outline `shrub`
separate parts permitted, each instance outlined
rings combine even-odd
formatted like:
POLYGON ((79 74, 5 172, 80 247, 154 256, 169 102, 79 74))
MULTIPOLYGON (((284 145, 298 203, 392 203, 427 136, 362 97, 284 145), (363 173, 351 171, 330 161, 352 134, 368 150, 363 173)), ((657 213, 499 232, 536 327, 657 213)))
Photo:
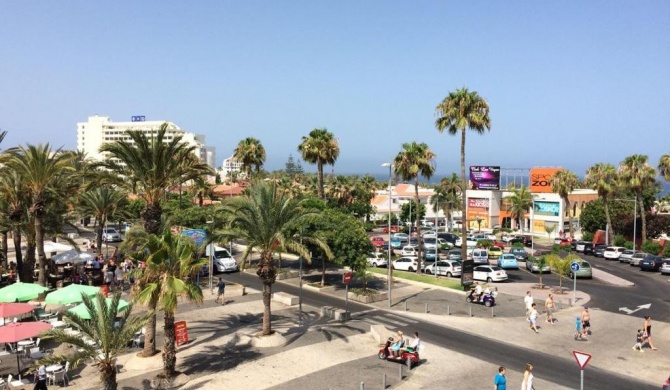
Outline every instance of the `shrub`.
POLYGON ((364 226, 365 231, 369 232, 373 230, 376 226, 375 223, 371 222, 366 222, 365 221, 364 226))
POLYGON ((613 245, 616 246, 625 246, 626 240, 622 235, 618 235, 614 237, 614 240, 613 245))
POLYGON ((479 246, 486 249, 487 249, 494 245, 493 244, 491 240, 485 239, 477 241, 477 246, 479 246))
POLYGON ((662 248, 659 242, 648 240, 643 243, 642 248, 644 252, 654 255, 658 255, 661 251, 662 248))
POLYGON ((582 239, 585 241, 592 241, 594 237, 594 234, 590 232, 584 232, 582 235, 582 239))
POLYGON ((512 246, 514 248, 525 248, 524 244, 519 242, 515 242, 512 246))
POLYGON ((668 258, 670 258, 670 242, 668 242, 666 241, 665 247, 663 253, 663 257, 668 258))
POLYGON ((625 241, 623 245, 624 248, 629 249, 633 249, 634 245, 635 244, 631 241, 625 241))
POLYGON ((568 252, 568 253, 572 252, 572 246, 568 244, 553 244, 552 247, 552 251, 550 251, 554 254, 557 254, 562 251, 564 252, 568 252))

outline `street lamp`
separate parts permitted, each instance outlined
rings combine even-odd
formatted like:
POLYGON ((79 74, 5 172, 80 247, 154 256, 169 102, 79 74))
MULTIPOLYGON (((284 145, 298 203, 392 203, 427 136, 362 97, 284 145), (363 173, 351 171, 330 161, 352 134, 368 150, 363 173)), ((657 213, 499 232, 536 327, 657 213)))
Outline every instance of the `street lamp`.
POLYGON ((392 306, 391 296, 392 282, 392 267, 391 263, 392 259, 391 234, 391 224, 392 202, 392 191, 391 187, 392 177, 392 173, 393 165, 390 163, 384 163, 380 166, 389 168, 388 198, 389 205, 388 224, 388 249, 387 272, 387 278, 388 300, 388 307, 391 308, 392 306))
MULTIPOLYGON (((214 295, 213 286, 213 269, 214 249, 214 245, 212 241, 208 244, 209 254, 208 258, 209 264, 209 286, 211 295, 214 295)), ((213 220, 209 220, 205 222, 207 223, 205 224, 209 225, 208 228, 212 226, 213 226, 214 222, 213 220)), ((211 229, 208 229, 210 232, 211 233, 211 229)), ((230 255, 232 256, 232 251, 230 255)), ((198 272, 199 276, 200 272, 198 272)))

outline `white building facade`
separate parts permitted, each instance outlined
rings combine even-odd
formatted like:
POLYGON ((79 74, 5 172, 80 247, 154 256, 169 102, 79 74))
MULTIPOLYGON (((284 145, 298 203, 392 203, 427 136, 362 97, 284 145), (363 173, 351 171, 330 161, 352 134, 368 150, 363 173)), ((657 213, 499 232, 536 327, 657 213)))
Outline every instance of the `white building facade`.
POLYGON ((242 162, 238 161, 234 156, 224 159, 221 167, 217 170, 217 174, 223 179, 229 178, 231 174, 240 173, 242 169, 242 162))
POLYGON ((167 121, 146 121, 112 122, 109 117, 101 116, 96 115, 88 118, 87 122, 77 123, 77 149, 82 152, 86 153, 89 158, 100 161, 104 160, 107 157, 99 151, 102 144, 123 140, 131 140, 125 132, 129 130, 141 131, 148 136, 155 135, 163 124, 167 122, 166 141, 170 141, 176 136, 181 136, 183 142, 190 146, 195 147, 195 153, 202 163, 207 163, 210 167, 215 168, 215 162, 216 156, 214 147, 205 145, 205 136, 184 131, 175 124, 167 121))

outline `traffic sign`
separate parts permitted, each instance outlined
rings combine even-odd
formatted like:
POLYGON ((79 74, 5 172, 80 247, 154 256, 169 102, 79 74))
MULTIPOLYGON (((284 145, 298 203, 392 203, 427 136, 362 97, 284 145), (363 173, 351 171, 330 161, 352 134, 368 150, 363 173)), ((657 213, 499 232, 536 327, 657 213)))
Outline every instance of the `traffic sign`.
POLYGON ((573 355, 575 358, 580 368, 580 370, 583 370, 588 364, 592 356, 592 355, 585 353, 577 351, 573 351, 573 355))
POLYGON ((579 271, 580 267, 581 266, 577 263, 572 263, 570 267, 573 272, 575 272, 579 271))
POLYGON ((348 286, 350 283, 352 279, 353 274, 351 273, 353 272, 345 272, 343 275, 343 283, 348 286))

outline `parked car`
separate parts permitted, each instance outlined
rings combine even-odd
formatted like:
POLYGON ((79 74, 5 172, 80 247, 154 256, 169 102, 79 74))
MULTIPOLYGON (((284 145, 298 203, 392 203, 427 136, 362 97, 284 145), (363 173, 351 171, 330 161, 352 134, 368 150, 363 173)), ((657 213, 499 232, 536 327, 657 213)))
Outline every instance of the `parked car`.
POLYGON ((508 234, 503 234, 501 237, 502 241, 508 243, 509 243, 509 241, 519 236, 508 234))
POLYGON ((498 258, 503 255, 503 250, 500 248, 495 246, 488 248, 488 252, 489 258, 494 258, 492 259, 498 258))
POLYGON ((494 240, 493 242, 492 240, 492 245, 499 248, 504 250, 505 248, 505 242, 503 241, 498 240, 494 240))
POLYGON ((214 246, 212 247, 208 245, 205 250, 205 254, 209 259, 210 255, 212 258, 212 266, 215 272, 232 272, 240 270, 236 261, 231 255, 229 251, 225 248, 214 246), (211 249, 213 249, 213 257, 211 254, 211 249))
MULTIPOLYGON (((396 225, 391 225, 391 233, 396 233, 400 231, 400 227, 396 225)), ((385 233, 389 233, 389 228, 390 227, 386 226, 383 228, 383 232, 385 233)))
POLYGON ((405 245, 410 246, 412 246, 416 248, 418 248, 420 244, 417 238, 410 238, 408 243, 405 245))
POLYGON ((120 233, 115 229, 113 228, 106 228, 102 230, 102 241, 105 242, 118 242, 122 241, 120 233))
POLYGON ((392 262, 392 268, 396 270, 401 270, 413 272, 419 267, 418 257, 402 257, 392 262))
POLYGON ((488 256, 488 251, 485 249, 479 248, 477 248, 473 250, 472 254, 472 258, 474 262, 474 264, 487 264, 489 263, 488 256))
POLYGON ((623 251, 626 250, 624 247, 610 246, 605 249, 603 256, 606 260, 618 260, 623 251))
POLYGON ((575 251, 578 252, 583 252, 586 241, 577 241, 577 243, 575 247, 575 251))
POLYGON ((508 241, 508 244, 512 245, 516 243, 521 243, 525 246, 527 247, 531 247, 533 239, 532 236, 517 236, 508 241))
POLYGON ((661 257, 652 255, 646 255, 640 262, 639 266, 642 271, 649 271, 658 272, 662 265, 663 261, 661 257))
POLYGON ((529 272, 533 273, 536 272, 540 273, 551 272, 551 266, 545 262, 543 266, 541 268, 538 260, 542 257, 529 257, 526 261, 526 268, 529 272))
POLYGON ((460 249, 451 249, 447 254, 447 259, 450 260, 458 260, 458 261, 462 260, 462 254, 460 249))
POLYGON ((426 248, 426 249, 422 251, 422 253, 424 260, 431 262, 437 261, 439 258, 439 250, 435 248, 426 248))
POLYGON ((418 254, 418 250, 416 247, 409 245, 405 246, 402 249, 401 255, 404 256, 417 256, 418 254))
POLYGON ((373 246, 377 247, 381 246, 386 242, 383 237, 379 236, 376 236, 371 238, 371 243, 372 241, 373 246))
MULTIPOLYGON (((576 271, 576 277, 579 278, 592 278, 592 269, 590 264, 588 261, 582 260, 581 262, 579 261, 574 261, 573 264, 578 263, 580 267, 578 271, 576 271)), ((572 279, 575 275, 571 269, 568 275, 572 279)))
POLYGON ((632 257, 636 252, 636 251, 628 249, 627 249, 623 251, 619 257, 619 262, 624 263, 630 263, 630 261, 632 257))
POLYGON ((592 254, 593 252, 593 243, 590 241, 578 241, 575 247, 575 251, 587 254, 592 254))
POLYGON ((663 262, 660 271, 662 275, 666 275, 670 274, 670 259, 667 258, 663 260, 663 262))
MULTIPOLYGON (((472 239, 472 237, 466 237, 466 245, 469 246, 475 246, 477 245, 477 241, 472 239)), ((463 243, 463 241, 461 237, 459 237, 456 239, 455 246, 458 247, 462 247, 463 243)))
POLYGON ((596 257, 603 257, 605 249, 607 248, 607 245, 603 244, 597 244, 594 249, 593 255, 596 257))
POLYGON ((433 231, 435 230, 430 230, 426 231, 422 230, 421 232, 422 238, 426 239, 427 238, 437 238, 437 232, 433 231))
POLYGON ((391 237, 391 247, 394 249, 400 249, 404 246, 402 245, 408 241, 406 241, 404 242, 400 239, 396 237, 391 237))
POLYGON ((507 253, 505 254, 504 254, 498 258, 497 263, 498 267, 502 268, 503 269, 519 269, 519 266, 516 258, 513 254, 507 253))
POLYGON ((488 283, 496 281, 496 282, 505 281, 508 279, 506 272, 498 266, 483 265, 473 267, 473 279, 478 280, 482 280, 488 282, 488 283))
POLYGON ((392 235, 392 239, 395 238, 401 241, 408 242, 409 240, 409 235, 405 233, 396 233, 392 235))
POLYGON ((455 260, 440 260, 423 268, 426 274, 434 274, 451 277, 460 276, 462 271, 462 266, 460 262, 455 260))
POLYGON ((517 259, 519 261, 526 261, 528 258, 528 254, 525 250, 524 248, 511 248, 509 253, 513 254, 517 259))
POLYGON ((633 255, 628 262, 630 266, 639 266, 640 263, 642 259, 643 259, 649 254, 642 252, 638 252, 634 254, 633 255))
POLYGON ((426 248, 432 248, 439 249, 446 245, 448 246, 448 243, 442 239, 438 238, 427 238, 423 240, 423 247, 426 248))
POLYGON ((458 237, 458 236, 452 233, 439 233, 438 232, 437 237, 442 239, 452 244, 452 246, 455 246, 456 241, 458 237))
POLYGON ((373 267, 385 267, 388 265, 387 258, 386 254, 377 252, 373 253, 372 253, 366 258, 368 265, 369 265, 373 267))

